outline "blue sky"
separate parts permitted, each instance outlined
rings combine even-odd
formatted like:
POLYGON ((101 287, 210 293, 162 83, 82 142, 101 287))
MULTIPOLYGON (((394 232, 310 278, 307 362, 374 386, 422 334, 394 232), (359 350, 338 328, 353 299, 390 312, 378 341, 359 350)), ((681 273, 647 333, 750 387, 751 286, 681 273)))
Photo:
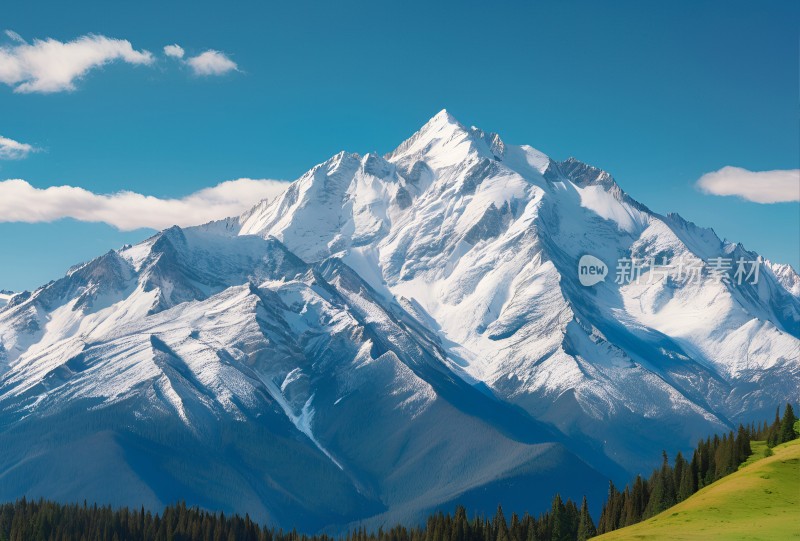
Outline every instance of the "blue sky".
MULTIPOLYGON (((14 31, 29 43, 46 37, 66 43, 91 33, 130 42, 134 51, 150 51, 154 59, 147 65, 118 61, 87 72, 70 91, 15 93, 15 84, 0 84, 0 136, 37 148, 22 159, 0 159, 0 179, 23 179, 35 188, 68 185, 103 194, 124 190, 165 198, 181 197, 231 179, 292 179, 340 150, 388 152, 443 107, 464 123, 499 132, 511 144, 527 143, 560 160, 572 156, 610 171, 629 194, 658 212, 675 212, 773 260, 800 265, 800 203, 763 204, 701 193, 694 184, 702 175, 730 165, 754 171, 798 169, 798 26, 800 11, 796 2, 617 2, 480 3, 476 2, 302 2, 280 3, 82 3, 80 8, 64 3, 25 2, 4 6, 0 27, 14 31), (239 67, 218 75, 196 75, 187 60, 209 50, 217 50, 239 67), (177 42, 186 50, 183 60, 165 57, 161 48, 177 42)), ((120 231, 109 225, 64 219, 51 223, 0 223, 0 289, 31 289, 62 274, 70 265, 149 235, 153 230, 120 231)), ((14 48, 16 41, 1 35, 0 44, 14 48)))

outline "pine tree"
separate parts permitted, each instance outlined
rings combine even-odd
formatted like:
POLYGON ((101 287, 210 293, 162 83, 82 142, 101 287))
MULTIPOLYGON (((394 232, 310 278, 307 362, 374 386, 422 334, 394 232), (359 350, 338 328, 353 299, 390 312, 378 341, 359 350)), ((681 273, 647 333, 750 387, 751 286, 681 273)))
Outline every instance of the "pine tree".
POLYGON ((794 430, 794 425, 797 420, 794 414, 791 404, 787 403, 782 420, 780 425, 778 439, 778 443, 782 443, 790 441, 796 438, 797 436, 794 430))
POLYGON ((625 527, 638 521, 635 516, 634 501, 631 490, 627 484, 622 495, 622 511, 621 513, 619 527, 625 527))
POLYGON ((705 441, 701 439, 695 451, 693 459, 694 468, 696 475, 697 489, 702 488, 705 484, 705 480, 709 462, 708 446, 705 441))
POLYGON ((691 468, 688 467, 683 470, 678 490, 677 502, 683 501, 692 495, 695 491, 691 468))
POLYGON ((565 507, 559 494, 556 494, 553 500, 551 509, 552 525, 551 541, 570 541, 569 528, 565 507))
POLYGON ((673 484, 676 490, 676 497, 679 488, 684 468, 688 468, 688 464, 680 451, 676 454, 675 463, 673 470, 673 484))
POLYGON ((767 441, 768 447, 773 447, 779 443, 781 427, 780 408, 776 408, 775 418, 773 422, 768 431, 767 441))
POLYGON ((536 533, 536 525, 531 523, 527 529, 526 541, 539 541, 539 539, 536 533))
POLYGON ((509 531, 509 536, 512 541, 522 541, 522 528, 517 513, 513 511, 509 531))
POLYGON ((587 498, 584 495, 580 510, 580 515, 577 533, 577 541, 584 541, 596 535, 597 533, 594 523, 588 510, 587 498))
POLYGON ((470 526, 466 511, 466 509, 462 506, 458 506, 456 510, 456 521, 454 529, 454 535, 451 536, 451 540, 456 541, 466 541, 468 537, 470 526))
POLYGON ((631 524, 638 522, 642 520, 647 503, 648 495, 648 488, 645 481, 641 476, 637 476, 634 482, 632 492, 631 490, 632 510, 631 524))
POLYGON ((659 470, 655 470, 651 476, 650 485, 651 489, 647 505, 644 514, 644 518, 649 518, 663 511, 675 503, 676 499, 675 494, 675 489, 673 481, 673 473, 669 465, 666 452, 663 452, 662 459, 662 466, 659 470))
POLYGON ((501 506, 499 504, 495 515, 494 520, 493 528, 495 532, 495 539, 498 541, 509 541, 508 528, 506 520, 501 506))
POLYGON ((745 461, 752 453, 750 442, 753 433, 752 429, 749 433, 740 423, 736 440, 737 458, 737 465, 745 461))
POLYGON ((704 479, 704 486, 711 484, 715 481, 716 464, 715 459, 716 450, 719 446, 719 438, 715 435, 713 439, 709 438, 706 443, 708 451, 708 467, 704 479))
POLYGON ((719 479, 729 473, 729 467, 731 460, 731 447, 730 447, 727 435, 723 435, 722 439, 717 446, 714 454, 715 466, 714 480, 719 479))
POLYGON ((614 485, 613 481, 609 481, 609 490, 607 499, 603 507, 597 528, 599 534, 606 533, 614 530, 619 527, 619 519, 621 512, 621 495, 614 485))

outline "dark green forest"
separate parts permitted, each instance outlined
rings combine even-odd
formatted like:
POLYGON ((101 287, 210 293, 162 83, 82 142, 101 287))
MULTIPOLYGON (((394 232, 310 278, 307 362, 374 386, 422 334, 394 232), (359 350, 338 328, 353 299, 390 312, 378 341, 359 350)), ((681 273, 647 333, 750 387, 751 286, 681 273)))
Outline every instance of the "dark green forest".
POLYGON ((787 404, 783 417, 776 410, 776 418, 770 426, 766 421, 761 425, 739 426, 738 431, 700 441, 688 461, 680 452, 676 455, 673 466, 669 464, 667 456, 664 452, 661 468, 654 470, 647 480, 639 476, 621 492, 610 482, 608 497, 604 505, 597 527, 598 533, 603 533, 634 524, 651 517, 686 499, 697 491, 719 479, 734 472, 752 454, 750 442, 766 440, 769 447, 797 438, 793 427, 796 420, 792 407, 787 404))
POLYGON ((36 501, 20 500, 0 506, 0 541, 316 541, 582 541, 595 535, 633 524, 650 517, 687 498, 699 489, 735 471, 751 453, 750 441, 766 440, 770 447, 798 437, 793 428, 796 418, 791 406, 787 404, 782 418, 778 411, 772 424, 739 426, 738 431, 701 440, 688 460, 678 453, 671 465, 665 452, 662 463, 646 480, 640 476, 620 492, 612 482, 597 527, 590 515, 585 497, 580 505, 556 494, 549 509, 537 516, 512 514, 508 520, 500 506, 493 517, 469 516, 463 507, 458 507, 453 514, 439 512, 429 517, 423 526, 409 528, 401 526, 369 532, 362 528, 341 537, 322 535, 309 536, 259 525, 246 516, 212 513, 180 504, 169 506, 160 514, 140 509, 101 507, 84 504, 66 505, 44 500, 36 501))

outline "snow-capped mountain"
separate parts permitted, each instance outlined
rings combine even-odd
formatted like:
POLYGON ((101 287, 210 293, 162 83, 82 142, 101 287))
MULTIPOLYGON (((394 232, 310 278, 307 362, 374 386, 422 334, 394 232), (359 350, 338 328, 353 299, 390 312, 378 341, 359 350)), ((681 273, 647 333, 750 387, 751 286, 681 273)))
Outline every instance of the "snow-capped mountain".
POLYGON ((0 290, 0 308, 4 307, 10 301, 11 297, 15 294, 11 291, 7 290, 0 290))
POLYGON ((769 415, 780 402, 800 400, 800 279, 791 267, 774 264, 674 215, 660 216, 626 195, 609 174, 574 159, 557 162, 531 147, 507 145, 498 135, 465 127, 443 110, 388 156, 341 153, 308 171, 275 200, 261 202, 245 215, 193 228, 170 228, 138 245, 105 254, 32 293, 16 294, 0 312, 0 438, 6 451, 0 458, 0 497, 25 495, 154 506, 180 499, 212 508, 239 511, 286 526, 333 528, 356 521, 378 524, 417 519, 429 510, 459 502, 489 512, 500 500, 507 509, 539 511, 555 492, 578 498, 586 492, 599 505, 608 477, 624 481, 658 462, 662 448, 672 452, 692 446, 700 436, 769 415), (588 288, 579 282, 578 261, 589 253, 609 266, 607 278, 588 288), (614 280, 617 261, 640 262, 638 280, 614 280), (737 261, 748 262, 746 279, 737 278, 737 261), (696 274, 664 265, 686 261, 696 274), (722 260, 732 267, 718 280, 722 260))

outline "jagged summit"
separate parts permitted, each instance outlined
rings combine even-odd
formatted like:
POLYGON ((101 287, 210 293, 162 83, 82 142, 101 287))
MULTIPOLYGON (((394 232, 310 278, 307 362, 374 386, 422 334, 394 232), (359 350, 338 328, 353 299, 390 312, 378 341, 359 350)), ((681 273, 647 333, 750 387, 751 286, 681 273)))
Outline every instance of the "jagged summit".
POLYGON ((434 156, 438 159, 453 163, 463 158, 465 153, 475 150, 475 144, 477 140, 466 127, 444 109, 433 117, 414 134, 386 156, 389 161, 399 162, 418 159, 425 155, 434 156))
POLYGON ((442 109, 423 125, 417 133, 422 133, 429 132, 433 130, 437 130, 444 126, 452 126, 463 131, 467 131, 467 128, 460 122, 446 109, 442 109))
MULTIPOLYGON (((433 171, 480 162, 483 169, 494 167, 499 170, 506 169, 547 190, 547 181, 554 182, 570 181, 582 188, 592 185, 602 187, 621 199, 624 194, 610 174, 572 158, 559 163, 529 145, 508 146, 497 133, 488 132, 474 126, 467 128, 444 108, 395 149, 382 157, 372 152, 363 155, 342 151, 316 166, 297 181, 297 186, 287 191, 283 200, 296 201, 299 193, 308 192, 311 186, 321 182, 321 187, 313 190, 338 198, 333 192, 342 187, 341 177, 359 171, 382 181, 399 182, 399 189, 382 191, 390 207, 393 200, 406 208, 416 192, 427 188, 434 176, 433 171), (486 160, 500 162, 494 166, 487 164, 486 160)), ((265 223, 273 224, 265 214, 273 201, 263 201, 239 218, 245 234, 258 233, 265 229, 265 223)), ((481 172, 475 170, 474 175, 467 180, 467 190, 481 172)), ((352 199, 352 191, 346 196, 352 199)))
MULTIPOLYGON (((447 210, 436 201, 447 199, 470 198, 470 212, 462 218, 459 230, 452 238, 466 238, 472 241, 498 230, 499 224, 508 223, 511 208, 519 210, 522 201, 545 195, 555 202, 564 197, 564 190, 576 196, 578 191, 588 204, 605 196, 592 194, 594 187, 602 189, 625 206, 611 209, 602 201, 600 212, 604 218, 610 209, 618 216, 631 215, 634 221, 641 221, 638 213, 650 211, 626 196, 608 173, 571 158, 563 162, 557 162, 530 146, 507 145, 498 134, 484 131, 475 127, 468 128, 443 109, 413 135, 384 157, 369 153, 364 156, 343 152, 316 166, 292 185, 277 201, 262 202, 240 218, 241 234, 274 235, 305 259, 317 260, 357 245, 374 242, 387 236, 395 224, 404 222, 408 213, 433 211, 439 214, 447 210), (466 224, 476 220, 484 220, 479 224, 466 224), (330 224, 325 226, 305 224, 330 224)), ((633 227, 629 218, 623 226, 633 227)), ((445 218, 439 215, 433 223, 445 218)))

